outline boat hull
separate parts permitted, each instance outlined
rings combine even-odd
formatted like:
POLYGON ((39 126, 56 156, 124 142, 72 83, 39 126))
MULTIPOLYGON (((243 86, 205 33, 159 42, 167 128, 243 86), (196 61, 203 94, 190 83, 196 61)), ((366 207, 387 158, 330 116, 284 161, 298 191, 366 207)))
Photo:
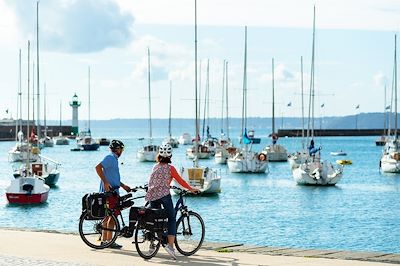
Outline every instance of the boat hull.
POLYGON ((292 170, 293 177, 298 185, 307 185, 326 186, 330 186, 334 185, 339 182, 342 177, 342 169, 334 169, 332 165, 326 161, 322 163, 316 162, 306 163, 302 164, 298 167, 292 170))
POLYGON ((33 176, 27 177, 20 177, 12 180, 10 186, 6 190, 6 196, 9 203, 14 204, 38 204, 43 203, 47 201, 50 188, 48 185, 44 184, 44 180, 33 176))

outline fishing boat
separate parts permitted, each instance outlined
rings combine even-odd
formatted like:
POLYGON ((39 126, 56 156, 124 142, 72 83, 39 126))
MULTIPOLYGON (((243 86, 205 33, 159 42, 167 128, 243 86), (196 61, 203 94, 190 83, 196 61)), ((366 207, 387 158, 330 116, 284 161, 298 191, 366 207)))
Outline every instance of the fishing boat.
POLYGON ((312 49, 311 72, 310 90, 308 124, 307 139, 310 139, 308 147, 309 155, 305 162, 294 168, 292 168, 292 174, 296 183, 300 185, 319 185, 324 186, 335 185, 342 178, 343 170, 343 166, 336 167, 327 160, 323 161, 321 158, 321 147, 315 147, 314 140, 314 97, 315 93, 314 82, 314 71, 315 49, 315 6, 314 6, 313 29, 313 42, 312 49))
POLYGON ((62 135, 62 131, 61 133, 60 131, 58 137, 56 137, 54 138, 55 142, 55 145, 69 145, 69 139, 65 136, 62 135))
POLYGON ((265 173, 268 169, 268 162, 266 153, 260 152, 260 153, 252 151, 252 146, 254 142, 254 135, 252 138, 248 137, 247 128, 247 27, 245 27, 245 38, 244 67, 243 84, 242 107, 242 122, 241 141, 242 147, 236 151, 235 155, 227 160, 228 167, 230 172, 239 173, 265 173))
MULTIPOLYGON (((392 93, 394 92, 394 117, 395 115, 394 135, 388 137, 389 139, 384 146, 383 153, 380 160, 380 167, 381 171, 388 173, 400 173, 400 141, 398 137, 398 129, 397 98, 397 35, 395 35, 394 54, 393 82, 392 93)), ((390 135, 390 130, 388 132, 390 135)))
POLYGON ((149 48, 147 49, 148 55, 148 91, 149 113, 149 142, 147 145, 143 145, 137 152, 137 157, 140 162, 146 162, 144 161, 154 162, 156 161, 157 153, 158 155, 159 146, 152 143, 152 128, 151 107, 151 88, 150 83, 151 85, 150 78, 150 50, 149 48))
MULTIPOLYGON (((180 171, 181 176, 193 187, 200 190, 201 194, 213 194, 221 192, 221 177, 216 170, 212 169, 208 167, 203 167, 199 165, 198 157, 196 154, 198 151, 199 139, 200 138, 196 137, 194 141, 195 153, 193 163, 193 167, 182 167, 180 171)), ((199 136, 199 114, 198 91, 197 68, 197 0, 195 0, 195 86, 195 135, 196 136, 199 136)), ((176 190, 175 193, 179 193, 176 190)))
POLYGON ((286 162, 287 160, 288 154, 287 156, 287 151, 283 145, 277 144, 278 138, 278 136, 275 131, 275 107, 274 109, 275 104, 274 97, 275 93, 274 78, 274 58, 272 58, 272 131, 271 136, 272 140, 272 144, 268 145, 264 148, 264 151, 267 155, 268 161, 271 162, 286 162))
POLYGON ((171 121, 172 97, 172 83, 170 80, 170 87, 169 104, 169 112, 168 129, 168 137, 167 137, 163 140, 162 144, 170 144, 172 148, 178 148, 179 144, 179 141, 176 139, 172 137, 171 128, 171 121))

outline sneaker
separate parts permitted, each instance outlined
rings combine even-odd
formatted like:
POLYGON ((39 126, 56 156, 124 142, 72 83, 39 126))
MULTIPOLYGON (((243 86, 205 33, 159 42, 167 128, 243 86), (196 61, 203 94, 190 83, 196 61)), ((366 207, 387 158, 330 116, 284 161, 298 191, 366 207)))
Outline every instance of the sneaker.
POLYGON ((114 242, 109 248, 116 249, 121 249, 122 247, 122 245, 120 245, 114 242))
POLYGON ((167 244, 164 248, 171 257, 172 259, 176 260, 176 257, 174 249, 172 248, 168 245, 167 244))

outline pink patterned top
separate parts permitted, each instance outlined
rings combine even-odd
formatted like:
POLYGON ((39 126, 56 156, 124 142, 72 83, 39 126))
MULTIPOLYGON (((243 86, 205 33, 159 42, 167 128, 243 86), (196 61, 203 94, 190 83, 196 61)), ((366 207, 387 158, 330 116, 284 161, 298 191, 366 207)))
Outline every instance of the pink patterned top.
POLYGON ((153 170, 149 180, 148 186, 148 190, 145 197, 145 201, 154 201, 163 197, 170 194, 170 184, 173 178, 183 187, 187 189, 192 189, 180 176, 177 172, 174 166, 164 163, 157 163, 153 168, 153 170))

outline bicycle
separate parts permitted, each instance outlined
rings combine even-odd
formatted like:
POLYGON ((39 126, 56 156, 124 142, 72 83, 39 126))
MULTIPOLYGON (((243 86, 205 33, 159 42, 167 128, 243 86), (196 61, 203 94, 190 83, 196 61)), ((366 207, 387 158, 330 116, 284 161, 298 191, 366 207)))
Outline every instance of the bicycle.
MULTIPOLYGON (((118 236, 132 237, 135 228, 131 226, 126 226, 123 218, 121 214, 121 211, 130 207, 133 206, 135 199, 143 198, 146 196, 141 196, 132 198, 132 193, 127 194, 118 198, 118 201, 115 208, 109 208, 108 199, 111 196, 116 195, 116 192, 110 191, 111 192, 96 193, 103 203, 105 207, 101 206, 100 214, 93 214, 88 206, 83 206, 83 211, 79 219, 79 233, 81 238, 89 247, 97 249, 102 249, 110 247, 116 240, 118 236), (105 231, 111 234, 111 239, 107 241, 102 241, 102 235, 105 231), (121 220, 121 225, 119 221, 118 216, 121 220), (118 215, 115 214, 119 211, 118 215)), ((135 192, 140 189, 147 191, 147 186, 138 186, 131 189, 131 192, 135 192)), ((84 199, 82 204, 84 205, 84 199)))
MULTIPOLYGON (((179 198, 175 206, 175 215, 180 211, 180 216, 177 220, 176 226, 177 230, 175 241, 176 248, 182 255, 189 256, 195 254, 200 248, 204 240, 205 234, 205 227, 203 219, 199 214, 188 209, 184 202, 183 196, 189 193, 189 192, 173 185, 171 188, 179 191, 179 198)), ((156 255, 161 245, 164 247, 167 243, 167 230, 165 221, 161 226, 154 221, 155 226, 148 226, 142 220, 146 220, 144 212, 139 212, 136 227, 134 239, 135 246, 138 253, 143 259, 150 259, 156 255)))

